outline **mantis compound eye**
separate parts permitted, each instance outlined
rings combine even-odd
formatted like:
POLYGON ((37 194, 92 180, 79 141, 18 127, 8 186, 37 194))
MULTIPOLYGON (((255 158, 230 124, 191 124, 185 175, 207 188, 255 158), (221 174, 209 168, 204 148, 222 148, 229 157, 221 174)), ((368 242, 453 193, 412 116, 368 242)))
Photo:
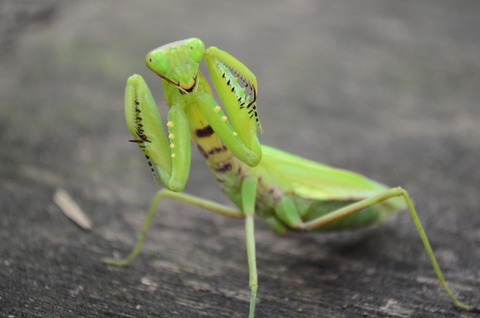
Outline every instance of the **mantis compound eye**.
POLYGON ((194 38, 187 40, 186 44, 189 49, 189 54, 192 59, 197 62, 200 62, 204 55, 205 49, 203 42, 200 39, 194 38))
POLYGON ((145 64, 146 62, 147 67, 157 74, 163 77, 164 76, 170 72, 170 64, 168 56, 163 52, 162 51, 157 49, 152 51, 148 53, 145 59, 145 64))

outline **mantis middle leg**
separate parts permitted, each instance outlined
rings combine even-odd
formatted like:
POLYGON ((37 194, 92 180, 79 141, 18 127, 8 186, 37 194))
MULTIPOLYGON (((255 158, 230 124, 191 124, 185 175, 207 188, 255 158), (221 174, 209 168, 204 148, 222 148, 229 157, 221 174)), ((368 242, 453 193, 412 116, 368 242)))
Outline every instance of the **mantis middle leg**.
POLYGON ((242 206, 245 217, 245 232, 247 256, 249 269, 249 284, 251 291, 249 317, 253 318, 255 314, 256 297, 258 286, 258 279, 256 263, 255 241, 254 232, 254 219, 256 192, 258 181, 252 178, 248 178, 243 181, 241 189, 242 193, 242 206))
POLYGON ((196 206, 213 212, 222 215, 234 218, 241 218, 244 216, 243 212, 236 208, 227 206, 208 200, 183 193, 170 191, 166 189, 158 191, 153 200, 136 243, 132 251, 127 257, 122 259, 107 258, 101 259, 105 264, 119 267, 128 266, 133 262, 140 252, 147 233, 153 219, 157 211, 157 207, 161 199, 168 198, 196 206))
POLYGON ((122 259, 106 258, 102 260, 105 264, 119 267, 128 266, 133 262, 140 252, 147 233, 153 219, 156 213, 158 205, 161 199, 168 198, 193 205, 213 212, 222 215, 234 218, 240 218, 245 217, 245 232, 247 256, 249 268, 249 285, 251 290, 250 309, 249 317, 254 317, 257 290, 258 286, 258 279, 256 263, 254 228, 254 211, 256 195, 257 180, 253 179, 246 179, 242 185, 242 200, 243 212, 236 208, 227 206, 208 200, 183 193, 174 192, 164 189, 157 192, 150 207, 145 221, 136 243, 132 251, 127 257, 122 259))

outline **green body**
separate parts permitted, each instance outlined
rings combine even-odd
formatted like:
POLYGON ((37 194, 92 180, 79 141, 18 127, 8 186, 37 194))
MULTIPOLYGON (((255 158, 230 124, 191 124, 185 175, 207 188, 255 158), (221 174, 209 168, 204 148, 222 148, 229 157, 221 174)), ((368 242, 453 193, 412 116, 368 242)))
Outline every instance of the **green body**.
MULTIPOLYGON (((255 213, 265 220, 276 233, 283 234, 289 229, 301 229, 304 223, 334 211, 339 208, 387 190, 388 187, 352 172, 336 169, 265 146, 261 147, 255 130, 260 127, 256 105, 256 79, 248 69, 227 53, 215 48, 203 49, 203 44, 195 38, 166 45, 150 52, 146 58, 147 65, 163 78, 163 88, 166 102, 170 109, 168 130, 176 137, 168 142, 161 127, 160 116, 151 96, 144 98, 148 107, 142 114, 142 121, 135 126, 130 123, 136 118, 138 108, 131 107, 131 102, 126 104, 127 122, 134 135, 138 135, 138 124, 143 125, 143 133, 150 142, 143 142, 139 144, 154 168, 155 178, 160 180, 172 191, 182 191, 189 175, 190 153, 190 138, 205 158, 212 173, 229 199, 243 212, 241 186, 246 177, 256 179, 258 183, 255 204, 255 213), (204 54, 214 84, 227 114, 217 105, 205 77, 198 71, 199 63, 204 54), (203 54, 191 54, 193 47, 203 54)), ((406 206, 401 200, 392 199, 369 208, 361 213, 351 215, 322 228, 328 230, 351 229, 369 225, 384 219, 386 215, 406 206)), ((135 91, 147 90, 147 86, 138 75, 128 81, 135 91), (135 80, 140 83, 133 86, 135 80)), ((131 99, 132 94, 127 87, 127 101, 131 99)))
POLYGON ((121 260, 105 259, 106 263, 119 266, 128 265, 138 255, 159 201, 166 197, 206 209, 219 214, 245 220, 245 233, 251 295, 250 306, 250 317, 254 316, 258 284, 255 252, 254 215, 259 215, 277 234, 284 234, 289 230, 340 230, 360 228, 378 223, 399 209, 408 208, 434 270, 442 286, 456 307, 463 310, 477 310, 458 301, 446 283, 408 193, 401 188, 391 188, 353 172, 334 168, 318 163, 266 146, 261 146, 257 137, 257 129, 261 130, 257 107, 257 81, 252 72, 233 56, 214 47, 205 50, 202 40, 193 38, 168 44, 151 51, 146 57, 146 65, 163 79, 163 89, 168 110, 167 133, 163 130, 161 117, 148 87, 141 76, 133 75, 128 79, 125 94, 125 112, 128 127, 147 160, 156 181, 163 183, 167 189, 160 190, 155 197, 134 250, 127 258, 121 260), (190 153, 192 141, 206 160, 210 170, 223 191, 236 207, 229 207, 207 200, 182 193, 190 172, 190 153), (212 81, 223 107, 217 104, 207 81, 197 68, 204 58, 212 81))
MULTIPOLYGON (((339 208, 375 195, 389 189, 385 186, 353 172, 337 169, 316 163, 267 146, 262 146, 262 159, 256 167, 250 167, 239 160, 227 150, 220 154, 211 150, 212 155, 207 155, 208 151, 204 150, 206 145, 202 145, 201 140, 197 140, 198 146, 202 148, 201 153, 207 159, 209 167, 225 195, 242 211, 242 202, 241 184, 245 178, 250 177, 258 180, 255 209, 255 213, 263 219, 277 234, 285 234, 288 229, 302 230, 301 224, 318 218, 334 211, 339 208), (279 206, 289 205, 287 209, 279 209, 279 206)), ((321 230, 344 230, 360 228, 371 225, 384 220, 387 216, 406 206, 402 200, 392 199, 370 207, 359 213, 353 214, 318 229, 321 230)), ((209 141, 217 139, 218 143, 216 147, 224 149, 216 136, 212 135, 209 141)))

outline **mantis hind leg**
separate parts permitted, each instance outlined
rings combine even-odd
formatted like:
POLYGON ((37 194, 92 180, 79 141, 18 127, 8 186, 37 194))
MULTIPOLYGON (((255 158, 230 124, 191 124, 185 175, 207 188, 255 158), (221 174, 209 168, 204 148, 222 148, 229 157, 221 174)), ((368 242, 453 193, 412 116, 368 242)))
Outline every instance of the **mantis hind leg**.
POLYGON ((136 243, 131 253, 127 257, 122 259, 106 258, 102 259, 102 262, 108 265, 121 267, 130 265, 138 255, 140 252, 147 233, 153 219, 156 213, 158 204, 162 198, 167 198, 193 205, 213 212, 219 214, 235 218, 241 218, 245 215, 241 211, 236 208, 227 206, 208 200, 183 193, 173 192, 163 188, 162 190, 158 191, 153 200, 136 243))
POLYGON ((415 225, 433 268, 441 285, 455 306, 460 309, 467 311, 480 312, 480 308, 467 305, 459 301, 447 284, 443 274, 439 266, 426 234, 416 211, 408 193, 404 189, 397 187, 378 194, 369 198, 362 200, 336 210, 328 214, 303 224, 303 228, 307 230, 316 230, 326 225, 358 212, 373 205, 380 203, 392 198, 401 197, 405 200, 408 210, 415 225))

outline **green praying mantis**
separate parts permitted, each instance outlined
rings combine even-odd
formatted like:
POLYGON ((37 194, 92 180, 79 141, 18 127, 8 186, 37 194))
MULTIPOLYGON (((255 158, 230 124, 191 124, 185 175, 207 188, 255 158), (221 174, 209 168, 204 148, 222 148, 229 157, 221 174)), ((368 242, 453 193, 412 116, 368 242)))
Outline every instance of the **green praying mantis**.
POLYGON ((134 249, 129 256, 123 259, 103 259, 108 265, 123 266, 130 265, 138 255, 160 200, 168 198, 196 206, 224 216, 244 219, 249 278, 250 296, 249 317, 254 317, 258 284, 254 232, 254 215, 261 217, 273 231, 281 235, 289 230, 298 231, 322 230, 329 231, 361 228, 381 222, 394 213, 405 208, 409 211, 439 282, 450 298, 454 306, 462 310, 480 312, 479 308, 467 305, 459 301, 447 284, 408 193, 400 187, 391 188, 356 173, 327 166, 260 144, 256 132, 262 130, 257 111, 257 82, 253 73, 233 56, 215 47, 206 48, 200 39, 191 38, 162 46, 148 53, 145 60, 148 68, 162 78, 164 96, 169 109, 165 133, 158 109, 147 85, 140 75, 132 75, 127 81, 125 96, 125 111, 127 126, 133 136, 133 142, 139 146, 146 158, 155 180, 161 182, 166 188, 159 191, 155 196, 134 249), (233 203, 234 207, 227 206, 198 197, 182 193, 190 172, 191 141, 196 145, 222 190, 233 203), (223 107, 219 106, 204 75, 199 70, 201 60, 205 60, 209 74, 223 107))

